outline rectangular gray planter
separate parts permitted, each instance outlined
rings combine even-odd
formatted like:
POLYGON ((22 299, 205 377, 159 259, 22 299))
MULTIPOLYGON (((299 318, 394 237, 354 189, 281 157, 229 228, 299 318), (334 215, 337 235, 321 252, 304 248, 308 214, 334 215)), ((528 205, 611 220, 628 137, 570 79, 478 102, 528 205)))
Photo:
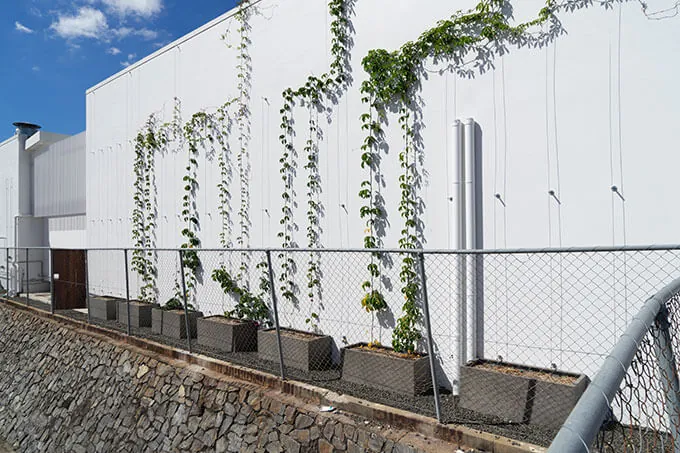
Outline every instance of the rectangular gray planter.
POLYGON ((91 318, 103 320, 117 320, 117 305, 120 299, 106 296, 90 296, 88 305, 91 318))
POLYGON ((383 390, 411 395, 416 395, 424 393, 432 388, 429 360, 426 355, 420 355, 416 357, 401 356, 393 353, 391 349, 378 350, 362 349, 367 345, 363 342, 343 349, 343 368, 342 377, 344 381, 365 385, 383 390))
POLYGON ((498 362, 478 360, 461 367, 459 406, 463 408, 489 415, 493 415, 510 422, 535 424, 551 428, 560 428, 590 382, 587 376, 583 375, 498 362), (480 365, 488 366, 483 369, 480 365))
MULTIPOLYGON (((328 369, 332 363, 332 356, 333 339, 329 336, 315 334, 289 329, 281 329, 281 341, 284 365, 306 371, 328 369)), ((279 363, 279 358, 276 333, 276 329, 258 330, 258 358, 279 363)))
MULTIPOLYGON (((151 327, 151 313, 153 308, 158 307, 157 304, 144 303, 130 300, 130 324, 132 328, 151 327)), ((127 317, 127 300, 118 300, 118 322, 127 325, 128 320, 127 317)))
POLYGON ((257 323, 250 321, 246 321, 228 318, 224 316, 211 316, 197 319, 197 335, 198 343, 202 345, 226 352, 240 352, 257 351, 258 338, 257 335, 257 323))
MULTIPOLYGON (((185 310, 164 310, 160 308, 154 308, 152 311, 152 333, 162 335, 178 339, 184 339, 187 337, 185 316, 185 310)), ((191 338, 196 338, 197 334, 197 319, 203 317, 202 312, 188 311, 190 335, 191 338)))

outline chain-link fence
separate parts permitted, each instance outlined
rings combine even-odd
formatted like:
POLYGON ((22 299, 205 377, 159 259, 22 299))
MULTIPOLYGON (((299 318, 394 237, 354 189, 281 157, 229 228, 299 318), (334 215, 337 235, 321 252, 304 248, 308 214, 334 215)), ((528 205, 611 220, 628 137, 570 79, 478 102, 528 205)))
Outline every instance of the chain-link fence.
MULTIPOLYGON (((5 249, 6 283, 11 297, 62 314, 145 338, 358 397, 537 444, 547 446, 648 296, 680 275, 680 246, 636 248, 490 251, 466 252, 397 250, 160 250, 91 250, 5 249)), ((648 395, 658 393, 658 361, 648 362, 651 344, 641 344, 623 390, 611 405, 610 425, 647 438, 668 439, 668 414, 662 400, 654 404, 648 395)), ((631 451, 619 433, 607 451, 631 451)), ((671 308, 671 324, 678 322, 671 308)))
POLYGON ((680 313, 680 279, 676 279, 648 300, 632 319, 625 332, 603 362, 591 385, 580 400, 550 447, 550 452, 676 452, 680 451, 680 387, 678 383, 678 362, 676 354, 680 345, 679 319, 680 313))

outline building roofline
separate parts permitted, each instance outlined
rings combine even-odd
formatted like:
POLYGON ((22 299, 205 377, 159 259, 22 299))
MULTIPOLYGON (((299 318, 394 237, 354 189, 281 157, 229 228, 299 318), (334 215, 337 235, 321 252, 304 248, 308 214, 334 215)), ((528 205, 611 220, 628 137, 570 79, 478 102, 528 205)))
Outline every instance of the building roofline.
MULTIPOLYGON (((198 28, 165 46, 135 63, 86 90, 86 96, 108 84, 130 73, 137 68, 181 45, 191 39, 221 24, 227 20, 237 15, 239 11, 237 6, 227 12, 198 28)), ((263 1, 264 0, 253 0, 248 7, 251 7, 263 1)))

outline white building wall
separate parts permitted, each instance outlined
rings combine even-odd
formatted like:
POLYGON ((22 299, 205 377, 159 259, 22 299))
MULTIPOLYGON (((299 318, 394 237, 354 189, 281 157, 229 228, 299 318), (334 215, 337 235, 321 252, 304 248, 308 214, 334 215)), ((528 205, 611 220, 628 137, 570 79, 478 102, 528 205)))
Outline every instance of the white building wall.
POLYGON ((0 200, 0 211, 2 214, 0 225, 0 247, 14 246, 14 227, 13 222, 14 216, 18 214, 18 141, 16 135, 0 143, 0 158, 4 164, 0 166, 0 184, 2 184, 2 196, 0 200))
POLYGON ((86 215, 79 215, 77 216, 56 217, 48 219, 48 232, 49 247, 56 249, 78 249, 83 248, 86 241, 86 215))
MULTIPOLYGON (((63 139, 33 154, 34 166, 34 215, 41 217, 52 217, 81 215, 85 214, 85 201, 86 197, 85 182, 86 157, 85 150, 85 132, 75 136, 63 139)), ((84 247, 84 242, 79 247, 84 247)))
MULTIPOLYGON (((680 157, 672 148, 680 141, 674 121, 680 117, 680 95, 675 82, 680 60, 677 19, 650 21, 634 1, 606 11, 596 6, 560 16, 568 33, 546 49, 514 49, 496 62, 493 70, 469 80, 433 71, 423 85, 424 110, 425 184, 423 192, 426 248, 449 248, 454 194, 449 172, 452 146, 449 130, 455 120, 473 116, 482 131, 484 247, 533 247, 678 242, 679 211, 673 209, 678 193, 673 182, 680 157), (625 197, 625 219, 622 200, 610 190, 615 184, 625 197), (561 205, 547 194, 554 189, 561 205)), ((90 248, 131 246, 133 136, 150 113, 159 112, 169 122, 175 96, 181 100, 184 120, 200 108, 212 109, 237 93, 236 52, 219 39, 229 29, 231 43, 235 43, 236 20, 228 14, 87 91, 87 241, 90 248)), ((281 91, 302 85, 309 74, 319 75, 328 69, 330 58, 329 15, 324 1, 277 2, 264 0, 258 4, 261 14, 252 19, 252 117, 251 246, 278 246, 282 185, 279 173, 281 91)), ((333 110, 332 123, 324 128, 320 166, 325 210, 322 244, 326 247, 361 247, 366 223, 359 218, 360 148, 363 138, 359 117, 364 111, 358 90, 364 77, 360 60, 373 47, 397 48, 438 21, 475 2, 389 0, 358 1, 356 5, 353 86, 333 110)), ((501 299, 519 313, 533 313, 526 330, 535 331, 509 355, 501 346, 516 334, 508 329, 488 332, 487 357, 502 353, 507 360, 527 361, 544 367, 554 361, 562 368, 582 368, 599 362, 599 350, 588 350, 590 362, 577 355, 556 358, 552 351, 570 349, 566 341, 553 338, 559 321, 553 318, 556 297, 550 289, 544 301, 527 301, 504 290, 510 283, 489 269, 485 274, 489 312, 501 299)), ((180 209, 186 153, 168 153, 157 160, 157 183, 159 198, 158 247, 177 247, 181 242, 180 209)), ((339 346, 344 335, 350 342, 367 340, 374 320, 359 310, 360 287, 342 287, 338 271, 327 269, 336 284, 325 292, 326 301, 336 303, 322 316, 321 329, 334 335, 339 346), (355 319, 357 328, 348 332, 346 319, 355 319)), ((216 162, 208 160, 203 153, 199 164, 201 237, 204 247, 217 247, 219 230, 217 182, 219 174, 216 162)), ((400 136, 394 117, 387 132, 390 149, 382 167, 388 185, 384 190, 390 226, 384 246, 396 247, 401 223, 397 210, 400 136)), ((612 302, 595 300, 581 313, 572 313, 569 321, 580 328, 596 323, 603 337, 589 339, 605 352, 621 326, 607 319, 592 320, 592 313, 607 313, 612 302)), ((103 255, 91 260, 94 285, 120 296, 124 288, 121 264, 103 255)), ((446 369, 454 374, 455 322, 437 320, 445 329, 437 337, 446 369)), ((305 180, 301 162, 297 187, 299 207, 294 214, 300 230, 297 242, 305 246, 305 180)), ((303 329, 310 307, 284 307, 284 321, 303 329)), ((544 4, 541 0, 515 2, 517 20, 533 17, 544 4)), ((452 288, 442 291, 432 311, 449 316, 452 288)), ((303 147, 306 111, 297 109, 298 151, 303 147)), ((446 268, 430 282, 433 287, 449 286, 446 268)), ((391 309, 398 314, 401 300, 397 290, 388 297, 391 309)), ((374 335, 389 344, 390 327, 374 335)), ((237 211, 238 195, 231 202, 237 211)), ((613 320, 626 314, 612 313, 613 320)), ((341 271, 353 267, 348 261, 341 271)))

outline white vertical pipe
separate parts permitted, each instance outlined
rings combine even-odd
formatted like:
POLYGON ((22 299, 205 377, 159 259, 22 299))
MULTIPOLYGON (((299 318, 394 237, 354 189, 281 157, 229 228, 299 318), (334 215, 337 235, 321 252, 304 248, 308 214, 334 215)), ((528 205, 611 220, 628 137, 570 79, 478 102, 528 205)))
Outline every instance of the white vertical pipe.
MULTIPOLYGON (((451 161, 452 200, 453 206, 451 210, 450 225, 451 225, 450 240, 451 247, 456 250, 461 250, 465 248, 465 219, 466 215, 465 196, 465 187, 464 142, 464 131, 460 121, 456 120, 451 129, 451 161)), ((466 291, 465 286, 465 259, 464 255, 454 256, 454 266, 451 286, 452 290, 451 297, 456 315, 455 324, 458 330, 457 343, 452 350, 457 352, 456 363, 463 366, 467 360, 466 348, 467 344, 467 324, 465 308, 466 291)))
MULTIPOLYGON (((475 147, 475 122, 473 118, 468 118, 463 121, 464 134, 465 194, 465 250, 472 250, 477 248, 476 213, 476 200, 475 181, 476 167, 475 162, 476 158, 475 147)), ((476 269, 477 257, 473 255, 468 255, 465 260, 465 272, 466 282, 465 305, 467 328, 467 360, 477 359, 477 290, 476 279, 477 273, 476 269)))

